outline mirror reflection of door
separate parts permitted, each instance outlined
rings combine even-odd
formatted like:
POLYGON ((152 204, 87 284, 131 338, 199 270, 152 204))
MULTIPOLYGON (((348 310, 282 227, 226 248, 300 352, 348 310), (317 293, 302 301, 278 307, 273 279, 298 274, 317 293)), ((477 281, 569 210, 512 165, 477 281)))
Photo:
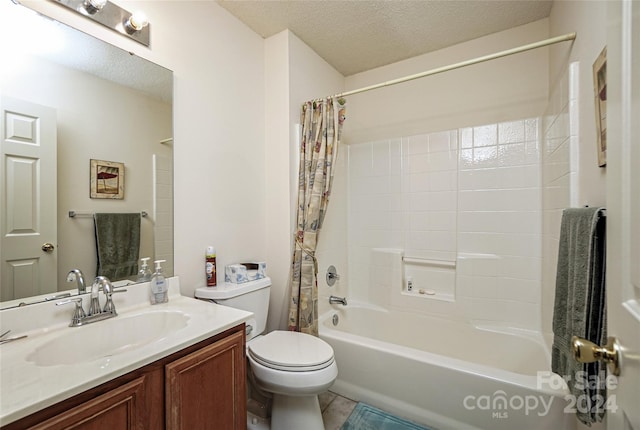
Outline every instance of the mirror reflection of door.
POLYGON ((3 96, 0 100, 1 117, 0 126, 2 161, 0 167, 0 175, 2 186, 0 206, 1 210, 0 218, 2 239, 0 275, 1 280, 0 297, 2 301, 24 298, 56 291, 57 255, 57 236, 56 145, 57 141, 55 109, 3 96))

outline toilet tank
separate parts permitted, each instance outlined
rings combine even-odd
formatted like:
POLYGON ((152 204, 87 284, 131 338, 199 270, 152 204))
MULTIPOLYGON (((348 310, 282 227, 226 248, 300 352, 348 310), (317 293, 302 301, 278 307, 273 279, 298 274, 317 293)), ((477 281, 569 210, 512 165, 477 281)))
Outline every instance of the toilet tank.
POLYGON ((212 301, 218 304, 252 312, 254 315, 253 319, 247 322, 247 327, 251 327, 251 330, 247 332, 247 340, 248 340, 264 332, 268 313, 270 291, 271 281, 268 277, 240 284, 230 283, 224 283, 214 287, 202 287, 195 290, 195 298, 212 301))

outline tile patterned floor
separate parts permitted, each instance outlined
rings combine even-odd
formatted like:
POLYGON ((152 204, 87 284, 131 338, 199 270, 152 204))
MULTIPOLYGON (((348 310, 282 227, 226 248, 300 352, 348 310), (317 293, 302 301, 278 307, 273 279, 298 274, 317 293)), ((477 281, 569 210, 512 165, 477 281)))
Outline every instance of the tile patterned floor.
POLYGON ((319 395, 319 401, 324 423, 325 430, 339 430, 344 423, 348 418, 358 402, 356 402, 328 391, 319 395))

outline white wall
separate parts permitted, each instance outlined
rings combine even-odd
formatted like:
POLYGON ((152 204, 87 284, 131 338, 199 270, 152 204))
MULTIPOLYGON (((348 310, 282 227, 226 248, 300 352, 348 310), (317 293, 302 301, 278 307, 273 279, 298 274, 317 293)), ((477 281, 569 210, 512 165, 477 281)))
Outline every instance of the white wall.
POLYGON ((571 62, 578 62, 578 88, 577 101, 578 105, 577 131, 580 136, 578 154, 578 205, 600 206, 606 203, 606 168, 599 168, 597 162, 596 133, 592 65, 606 44, 606 1, 565 1, 554 1, 549 19, 549 33, 555 35, 576 32, 578 36, 572 44, 560 44, 550 48, 549 85, 550 89, 560 85, 571 62))
POLYGON ((544 121, 543 200, 543 279, 542 312, 543 332, 551 336, 559 235, 562 209, 569 207, 605 205, 606 169, 597 166, 596 131, 592 65, 606 44, 606 23, 602 20, 606 15, 606 1, 583 2, 555 1, 549 18, 551 35, 577 32, 577 38, 573 43, 554 46, 550 50, 550 93, 544 121))
MULTIPOLYGON (((353 143, 453 129, 460 127, 496 123, 510 120, 535 117, 541 114, 546 106, 548 82, 548 48, 543 48, 512 56, 349 97, 350 111, 349 121, 345 126, 345 141, 353 143)), ((478 57, 544 39, 548 37, 548 21, 544 19, 539 21, 490 35, 434 52, 351 76, 346 78, 346 89, 350 90, 478 57)))
POLYGON ((288 285, 293 225, 292 211, 295 204, 291 198, 290 183, 295 174, 293 169, 291 133, 289 89, 289 33, 284 31, 265 40, 265 100, 267 104, 265 111, 266 144, 267 150, 265 155, 267 194, 266 216, 268 253, 266 257, 267 271, 272 280, 267 330, 284 328, 287 284, 288 285))
POLYGON ((151 21, 151 48, 146 48, 51 2, 40 0, 26 0, 25 4, 61 21, 173 70, 174 74, 175 273, 181 277, 181 286, 183 295, 192 296, 195 288, 205 285, 204 268, 204 254, 207 244, 217 248, 219 270, 229 263, 251 259, 264 259, 267 252, 266 239, 266 201, 264 61, 264 40, 214 2, 188 1, 118 1, 119 5, 130 10, 143 9, 151 21))
MULTIPOLYGON (((577 32, 577 39, 570 45, 558 45, 550 49, 549 102, 544 116, 543 181, 543 247, 541 312, 542 330, 550 344, 553 338, 552 322, 559 238, 562 208, 585 206, 604 206, 606 202, 606 168, 599 168, 597 162, 595 116, 592 65, 606 44, 606 1, 575 2, 571 1, 554 1, 549 19, 551 35, 577 32)), ((591 428, 603 429, 604 425, 599 423, 591 428)), ((585 429, 584 425, 577 423, 578 428, 585 429)))
MULTIPOLYGON (((299 122, 301 106, 305 101, 337 93, 343 90, 344 77, 327 63, 290 31, 286 30, 265 40, 266 60, 266 104, 267 180, 268 185, 267 214, 268 271, 272 281, 268 330, 285 328, 288 302, 288 282, 292 248, 293 233, 295 229, 295 209, 297 202, 298 139, 296 126, 299 122)), ((340 246, 330 237, 346 230, 346 217, 342 216, 341 206, 333 204, 340 198, 333 196, 323 230, 319 236, 317 253, 320 271, 318 279, 320 285, 324 280, 324 273, 329 263, 346 268, 346 241, 340 246), (339 258, 334 258, 335 246, 344 251, 339 258)), ((337 177, 345 177, 338 164, 337 177)))

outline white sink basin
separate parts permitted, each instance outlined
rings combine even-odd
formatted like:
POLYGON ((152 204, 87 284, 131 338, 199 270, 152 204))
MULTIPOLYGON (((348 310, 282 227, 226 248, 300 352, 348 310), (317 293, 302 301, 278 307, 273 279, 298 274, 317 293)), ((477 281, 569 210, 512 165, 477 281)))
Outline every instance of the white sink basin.
POLYGON ((131 315, 119 316, 84 326, 64 328, 64 333, 39 346, 27 356, 27 360, 39 366, 73 365, 79 363, 84 363, 126 352, 157 341, 180 329, 186 327, 189 319, 188 315, 179 311, 164 311, 148 311, 131 315))

